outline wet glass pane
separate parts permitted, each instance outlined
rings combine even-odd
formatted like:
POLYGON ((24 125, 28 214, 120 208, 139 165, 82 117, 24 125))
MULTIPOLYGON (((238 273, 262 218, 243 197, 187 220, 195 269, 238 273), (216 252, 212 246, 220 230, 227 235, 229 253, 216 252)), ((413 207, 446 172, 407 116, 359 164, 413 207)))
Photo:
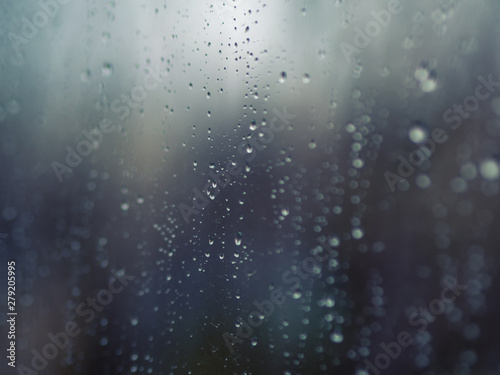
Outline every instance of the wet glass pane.
POLYGON ((500 103, 500 4, 495 1, 449 0, 397 0, 263 1, 259 0, 165 1, 30 0, 0 3, 0 162, 0 245, 2 374, 303 374, 356 374, 491 375, 500 374, 499 305, 500 103))

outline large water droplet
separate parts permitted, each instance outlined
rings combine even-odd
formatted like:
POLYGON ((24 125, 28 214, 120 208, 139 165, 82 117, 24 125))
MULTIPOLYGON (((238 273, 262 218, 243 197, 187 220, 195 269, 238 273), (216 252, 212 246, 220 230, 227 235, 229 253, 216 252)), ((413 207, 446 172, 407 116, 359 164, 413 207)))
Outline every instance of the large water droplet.
POLYGON ((424 125, 422 123, 418 122, 415 125, 410 128, 409 133, 409 137, 412 142, 418 144, 424 142, 428 137, 428 132, 424 125))
POLYGON ((341 333, 337 333, 335 332, 330 335, 330 340, 335 343, 340 343, 342 342, 344 337, 343 336, 341 333))
POLYGON ((302 292, 299 290, 295 290, 292 294, 292 298, 296 300, 300 298, 302 296, 302 292))

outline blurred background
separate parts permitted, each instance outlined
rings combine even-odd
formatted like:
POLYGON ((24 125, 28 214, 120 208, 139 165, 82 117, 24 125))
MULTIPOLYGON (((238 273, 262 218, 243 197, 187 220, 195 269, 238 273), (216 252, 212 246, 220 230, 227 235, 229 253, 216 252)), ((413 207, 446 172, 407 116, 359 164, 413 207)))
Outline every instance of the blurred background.
MULTIPOLYGON (((498 243, 500 155, 500 3, 492 1, 444 0, 217 1, 159 1, 32 0, 0 2, 0 236, 1 280, 7 280, 7 261, 16 261, 16 368, 9 367, 4 355, 0 360, 3 374, 366 374, 485 375, 500 374, 498 243), (73 320, 82 331, 37 370, 31 360, 51 341, 48 334, 62 331, 73 320), (105 306, 95 309, 95 317, 78 313, 78 307, 111 285, 120 285, 116 275, 135 277, 105 306), (466 287, 453 302, 441 302, 439 314, 417 313, 440 297, 448 279, 466 287), (256 302, 270 300, 273 293, 283 293, 284 302, 253 318, 256 328, 244 333, 256 302), (411 165, 411 153, 435 139, 441 128, 445 140, 419 162, 411 165), (389 359, 381 345, 396 342, 401 332, 408 332, 413 342, 389 359)), ((6 319, 1 319, 2 349, 8 348, 6 319)), ((7 313, 7 281, 1 282, 0 296, 7 313)))

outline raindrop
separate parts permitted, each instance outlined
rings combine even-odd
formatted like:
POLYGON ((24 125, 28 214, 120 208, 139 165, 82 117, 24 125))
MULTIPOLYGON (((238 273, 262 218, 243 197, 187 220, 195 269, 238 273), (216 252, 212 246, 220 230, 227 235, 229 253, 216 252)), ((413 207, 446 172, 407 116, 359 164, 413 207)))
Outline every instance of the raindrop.
POLYGON ((487 179, 488 180, 493 180, 498 178, 500 174, 500 168, 496 160, 490 159, 486 159, 481 163, 480 168, 480 172, 483 178, 487 179))
POLYGON ((108 77, 112 75, 113 71, 113 65, 110 63, 104 63, 102 67, 102 74, 104 77, 108 77))
POLYGON ((363 237, 364 233, 362 229, 358 228, 352 230, 352 235, 354 239, 361 239, 363 237))
POLYGON ((420 82, 425 82, 428 78, 430 73, 429 72, 424 66, 420 66, 415 70, 414 75, 415 79, 416 79, 420 82))
POLYGON ((242 234, 243 233, 239 232, 236 234, 235 241, 236 246, 237 246, 241 245, 242 239, 242 234))
POLYGON ((287 73, 283 71, 282 71, 280 75, 279 82, 280 83, 285 83, 287 79, 287 73))
POLYGON ((417 175, 416 182, 417 186, 421 188, 422 189, 428 188, 431 184, 431 179, 426 175, 422 174, 418 176, 417 175))
POLYGON ((364 165, 364 161, 361 159, 358 158, 354 160, 352 164, 356 169, 362 168, 364 165))
POLYGON ((418 144, 423 142, 427 140, 428 136, 428 132, 423 125, 419 122, 417 122, 417 124, 410 128, 409 133, 409 139, 414 143, 418 144))
POLYGON ((103 44, 107 44, 108 43, 111 36, 108 32, 103 32, 101 35, 101 40, 103 44))
POLYGON ((344 337, 343 336, 341 333, 337 333, 335 332, 330 335, 330 340, 335 343, 340 343, 342 342, 344 337))
POLYGON ((325 300, 324 301, 324 306, 328 307, 329 308, 334 307, 335 305, 335 300, 332 298, 330 297, 325 300))
POLYGON ((437 81, 434 79, 430 79, 423 82, 421 82, 420 87, 423 92, 429 93, 435 91, 435 90, 437 87, 437 81))
POLYGON ((310 83, 310 75, 306 73, 306 74, 303 75, 302 81, 305 85, 306 84, 310 83))
POLYGON ((81 73, 80 78, 83 83, 86 83, 90 81, 91 73, 92 72, 88 69, 81 73))
POLYGON ((300 298, 302 296, 302 292, 299 290, 295 290, 292 294, 292 298, 296 300, 300 298))

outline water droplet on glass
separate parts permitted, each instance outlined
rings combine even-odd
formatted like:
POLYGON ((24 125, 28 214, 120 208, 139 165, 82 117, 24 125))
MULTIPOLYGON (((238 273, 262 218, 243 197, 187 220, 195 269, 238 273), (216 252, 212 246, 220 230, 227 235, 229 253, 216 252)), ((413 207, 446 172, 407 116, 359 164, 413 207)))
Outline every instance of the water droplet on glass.
POLYGON ((292 293, 292 298, 296 300, 300 298, 302 295, 301 291, 297 290, 292 293))
POLYGON ((420 66, 415 70, 414 74, 415 80, 416 78, 419 82, 423 82, 426 81, 429 77, 430 73, 425 67, 421 66, 420 66))
POLYGON ((91 71, 87 69, 88 70, 83 71, 80 76, 81 81, 85 83, 89 82, 90 80, 91 75, 91 71))
POLYGON ((335 306, 335 300, 333 298, 329 297, 324 300, 324 306, 330 308, 335 306))
POLYGON ((343 335, 341 333, 337 333, 335 332, 330 335, 330 340, 335 343, 341 343, 343 340, 343 335))
POLYGON ((103 32, 101 36, 101 40, 103 44, 107 44, 109 41, 111 35, 107 32, 103 32))
POLYGON ((362 229, 358 228, 352 230, 352 235, 354 239, 361 239, 364 235, 364 231, 362 229))
POLYGON ((427 81, 421 82, 420 87, 423 92, 429 93, 435 91, 437 87, 437 81, 434 79, 428 79, 427 81))
POLYGON ((490 159, 486 159, 481 163, 480 168, 480 173, 482 177, 488 180, 493 180, 498 178, 500 174, 500 167, 496 160, 490 159))
POLYGON ((237 246, 241 245, 242 239, 242 233, 240 232, 239 231, 236 235, 235 239, 235 243, 237 246))
POLYGON ((428 137, 428 132, 419 122, 418 124, 410 128, 409 135, 410 140, 415 143, 418 144, 424 142, 428 137))
POLYGON ((279 80, 279 83, 285 83, 287 79, 287 73, 283 71, 284 72, 281 72, 279 80))
POLYGON ((108 77, 112 75, 113 71, 113 65, 110 63, 104 63, 102 67, 102 74, 104 77, 108 77))

